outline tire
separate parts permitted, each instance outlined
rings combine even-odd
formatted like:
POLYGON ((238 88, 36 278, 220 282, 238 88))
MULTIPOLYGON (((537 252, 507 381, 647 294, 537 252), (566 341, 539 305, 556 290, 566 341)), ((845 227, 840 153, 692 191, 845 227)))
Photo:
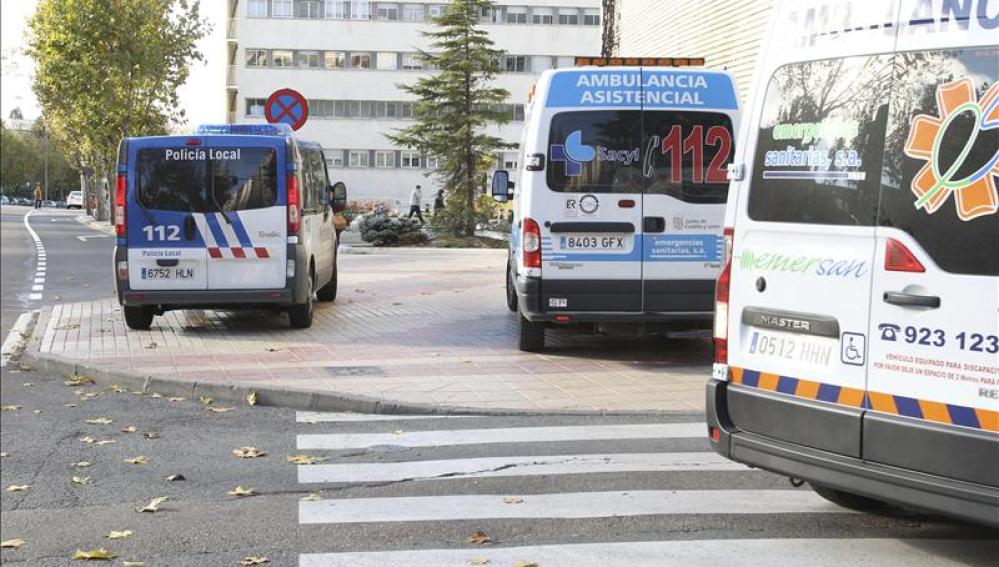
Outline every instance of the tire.
POLYGON ((518 346, 521 351, 530 352, 543 352, 545 345, 545 327, 543 323, 539 322, 532 322, 526 319, 522 314, 518 314, 519 323, 518 342, 518 346))
POLYGON ((124 306, 123 309, 126 325, 131 329, 138 330, 147 330, 150 328, 154 315, 152 308, 147 306, 124 306))
POLYGON ((317 298, 321 301, 327 302, 335 300, 337 295, 338 275, 337 262, 334 260, 333 272, 330 281, 324 286, 317 291, 317 298))
POLYGON ((288 310, 289 323, 292 328, 299 329, 303 329, 311 327, 313 320, 314 304, 313 297, 315 293, 315 281, 314 272, 310 276, 310 282, 309 291, 305 303, 291 306, 288 310))
POLYGON ((508 265, 506 273, 506 303, 509 310, 516 313, 518 310, 518 299, 516 293, 515 284, 514 284, 512 271, 508 265))
POLYGON ((862 512, 874 512, 883 510, 889 506, 886 503, 881 501, 814 483, 810 483, 811 488, 818 494, 829 501, 846 508, 862 512))

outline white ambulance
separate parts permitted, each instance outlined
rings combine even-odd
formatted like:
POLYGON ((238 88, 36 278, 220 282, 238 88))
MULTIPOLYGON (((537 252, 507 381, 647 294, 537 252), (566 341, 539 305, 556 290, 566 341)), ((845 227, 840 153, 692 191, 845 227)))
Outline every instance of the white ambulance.
POLYGON ((657 332, 710 328, 712 317, 714 282, 722 266, 724 247, 721 230, 728 187, 726 173, 733 151, 733 135, 739 119, 738 99, 731 76, 726 72, 693 68, 689 59, 633 59, 607 60, 584 58, 583 67, 545 71, 539 78, 530 101, 520 147, 520 169, 516 188, 505 170, 494 173, 492 195, 498 201, 514 200, 514 218, 506 278, 508 308, 519 312, 519 347, 527 351, 543 350, 545 327, 585 324, 603 332, 622 327, 657 332))
POLYGON ((999 2, 880 0, 822 2, 794 0, 779 8, 760 63, 749 115, 737 146, 726 220, 727 262, 717 285, 714 376, 707 387, 707 423, 714 449, 731 459, 807 481, 822 496, 849 507, 869 509, 893 502, 999 527, 999 127, 999 2))

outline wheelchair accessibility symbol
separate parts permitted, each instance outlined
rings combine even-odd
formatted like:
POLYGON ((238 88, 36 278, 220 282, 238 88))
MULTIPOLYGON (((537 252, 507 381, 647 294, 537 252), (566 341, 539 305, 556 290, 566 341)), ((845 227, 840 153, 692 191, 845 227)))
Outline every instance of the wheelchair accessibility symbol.
POLYGON ((841 339, 841 362, 849 365, 862 366, 865 364, 866 342, 866 338, 864 334, 857 333, 843 332, 841 339))

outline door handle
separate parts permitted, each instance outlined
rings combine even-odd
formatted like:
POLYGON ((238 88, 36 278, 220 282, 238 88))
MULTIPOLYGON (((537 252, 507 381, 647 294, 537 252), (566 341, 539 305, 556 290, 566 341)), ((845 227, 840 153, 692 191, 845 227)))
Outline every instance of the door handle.
POLYGON ((188 215, 184 221, 184 235, 187 240, 192 240, 195 238, 196 230, 196 224, 194 219, 192 215, 188 215))
POLYGON ((648 233, 661 233, 665 231, 665 217, 643 217, 643 232, 648 233))
POLYGON ((904 306, 924 307, 933 308, 939 308, 941 304, 940 297, 935 296, 912 294, 901 292, 885 291, 883 297, 884 302, 895 305, 904 306))

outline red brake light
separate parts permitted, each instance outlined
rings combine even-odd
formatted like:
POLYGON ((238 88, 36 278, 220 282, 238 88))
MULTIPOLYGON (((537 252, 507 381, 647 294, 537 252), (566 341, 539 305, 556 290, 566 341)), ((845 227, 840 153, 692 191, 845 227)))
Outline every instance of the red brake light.
POLYGON ((200 139, 192 138, 185 141, 185 145, 191 147, 199 146, 201 143, 200 139))
POLYGON ((885 271, 915 272, 920 273, 925 272, 925 268, 908 248, 904 244, 897 240, 892 238, 888 238, 886 243, 885 266, 885 271))
POLYGON ((115 210, 114 212, 116 235, 124 237, 126 234, 126 205, 127 177, 125 173, 119 173, 116 178, 115 193, 115 210))
POLYGON ((297 235, 300 224, 300 198, 297 175, 294 173, 288 175, 287 180, 287 231, 288 235, 297 235))
POLYGON ((523 263, 526 268, 541 268, 541 241, 540 228, 536 221, 530 218, 525 218, 523 223, 522 234, 523 263))
POLYGON ((714 356, 714 363, 727 364, 728 313, 730 289, 732 254, 734 242, 734 229, 730 227, 725 227, 723 234, 725 241, 725 265, 716 283, 715 303, 714 338, 715 351, 714 356))

